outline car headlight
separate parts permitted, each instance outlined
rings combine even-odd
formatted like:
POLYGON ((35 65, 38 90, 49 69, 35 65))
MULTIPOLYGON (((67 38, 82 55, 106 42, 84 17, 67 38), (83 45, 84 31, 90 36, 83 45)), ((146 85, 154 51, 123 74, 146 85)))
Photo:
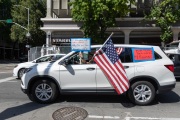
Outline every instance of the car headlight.
POLYGON ((27 73, 33 69, 31 68, 25 68, 24 73, 27 73))

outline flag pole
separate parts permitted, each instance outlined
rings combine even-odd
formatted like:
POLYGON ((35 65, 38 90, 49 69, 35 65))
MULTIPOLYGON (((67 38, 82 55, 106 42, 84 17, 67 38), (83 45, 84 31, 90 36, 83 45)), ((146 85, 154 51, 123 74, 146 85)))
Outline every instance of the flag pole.
POLYGON ((114 33, 112 32, 111 34, 104 43, 100 48, 99 50, 102 48, 111 37, 114 33))
MULTIPOLYGON (((98 52, 101 48, 102 50, 102 48, 111 37, 114 33, 112 32, 110 36, 108 37, 104 43, 99 49, 99 50, 97 50, 98 52)), ((92 58, 91 61, 96 55, 96 53, 95 53, 92 58)))

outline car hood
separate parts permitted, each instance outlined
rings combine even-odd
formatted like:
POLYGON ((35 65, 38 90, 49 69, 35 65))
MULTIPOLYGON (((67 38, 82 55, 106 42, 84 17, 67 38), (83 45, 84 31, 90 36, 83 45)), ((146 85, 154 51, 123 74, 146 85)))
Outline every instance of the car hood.
POLYGON ((32 63, 34 62, 31 61, 27 62, 19 63, 18 66, 27 66, 36 64, 38 63, 32 63))

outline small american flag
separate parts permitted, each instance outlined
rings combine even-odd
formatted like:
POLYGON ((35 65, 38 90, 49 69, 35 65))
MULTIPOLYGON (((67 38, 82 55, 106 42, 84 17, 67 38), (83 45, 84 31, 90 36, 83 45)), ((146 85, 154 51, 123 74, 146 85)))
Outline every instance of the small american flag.
POLYGON ((117 50, 116 51, 119 56, 122 52, 123 50, 123 48, 119 47, 115 49, 117 50))
POLYGON ((103 46, 102 48, 97 51, 96 51, 95 55, 94 60, 107 77, 112 85, 115 89, 118 94, 122 94, 123 93, 129 89, 129 79, 128 81, 127 76, 123 66, 120 59, 119 58, 113 43, 111 39, 109 39, 103 46))

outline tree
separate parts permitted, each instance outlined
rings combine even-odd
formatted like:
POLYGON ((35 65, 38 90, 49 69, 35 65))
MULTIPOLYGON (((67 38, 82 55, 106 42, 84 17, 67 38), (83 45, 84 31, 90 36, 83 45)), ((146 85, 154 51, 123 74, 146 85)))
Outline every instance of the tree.
POLYGON ((178 0, 163 0, 162 2, 155 4, 151 11, 150 15, 146 16, 147 19, 154 20, 157 25, 161 28, 161 31, 162 33, 160 37, 163 42, 167 41, 168 40, 172 37, 172 33, 171 26, 175 23, 180 19, 180 9, 177 7, 180 6, 180 1, 178 0))
POLYGON ((131 2, 133 3, 133 0, 91 0, 75 0, 71 2, 68 4, 72 7, 71 11, 73 20, 76 22, 81 22, 83 23, 80 29, 84 32, 84 37, 91 37, 93 41, 93 42, 97 42, 101 43, 105 40, 106 36, 105 31, 106 33, 107 28, 116 26, 116 22, 115 18, 125 16, 129 12, 129 8, 128 3, 131 2))
MULTIPOLYGON (((17 23, 22 26, 26 28, 28 28, 28 10, 24 7, 29 8, 29 9, 29 29, 31 35, 31 39, 28 41, 31 45, 35 46, 36 45, 40 45, 44 44, 45 40, 45 34, 40 28, 43 24, 41 20, 39 19, 45 17, 46 11, 46 0, 19 0, 19 3, 15 3, 22 6, 12 6, 12 12, 13 22, 17 23)), ((11 29, 11 39, 14 41, 18 40, 21 43, 27 41, 27 36, 26 38, 27 30, 23 29, 23 28, 18 26, 14 24, 11 29)))

